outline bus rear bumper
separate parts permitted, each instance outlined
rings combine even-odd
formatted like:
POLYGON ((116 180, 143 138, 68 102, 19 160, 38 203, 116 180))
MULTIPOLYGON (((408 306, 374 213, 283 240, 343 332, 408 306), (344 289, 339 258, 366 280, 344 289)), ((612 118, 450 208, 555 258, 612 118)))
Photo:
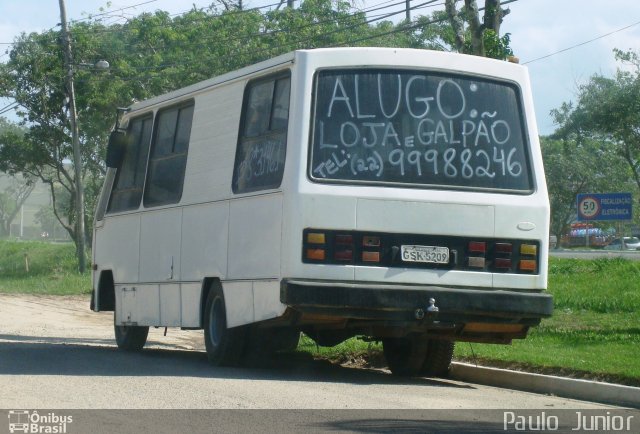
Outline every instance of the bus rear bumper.
POLYGON ((467 288, 375 283, 355 283, 336 281, 285 279, 281 282, 280 301, 301 314, 321 315, 327 317, 360 320, 415 321, 422 311, 426 316, 441 322, 453 324, 474 323, 504 323, 530 325, 537 325, 542 318, 550 317, 553 311, 553 297, 546 293, 529 291, 502 289, 467 288), (434 299, 437 310, 430 308, 429 299, 434 299))

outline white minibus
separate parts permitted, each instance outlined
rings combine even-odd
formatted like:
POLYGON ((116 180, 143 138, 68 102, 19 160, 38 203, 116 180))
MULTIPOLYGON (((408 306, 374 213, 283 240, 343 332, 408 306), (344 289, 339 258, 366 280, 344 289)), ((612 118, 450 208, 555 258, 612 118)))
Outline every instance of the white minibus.
POLYGON ((252 350, 275 351, 295 348, 302 331, 321 346, 332 346, 354 336, 381 342, 390 370, 397 375, 446 375, 456 341, 508 344, 552 314, 552 299, 546 290, 549 230, 549 204, 527 69, 516 64, 473 56, 413 49, 371 48, 334 48, 297 51, 130 106, 109 139, 106 178, 96 212, 93 251, 93 311, 113 311, 117 346, 127 350, 142 349, 150 326, 203 330, 208 359, 216 365, 234 365, 252 350))

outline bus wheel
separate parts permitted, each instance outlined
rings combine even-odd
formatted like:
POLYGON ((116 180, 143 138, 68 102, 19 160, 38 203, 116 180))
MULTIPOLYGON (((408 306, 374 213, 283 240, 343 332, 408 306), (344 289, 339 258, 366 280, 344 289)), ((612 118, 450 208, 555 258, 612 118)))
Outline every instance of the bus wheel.
POLYGON ((119 349, 130 351, 139 351, 142 349, 146 342, 149 330, 149 326, 132 326, 114 325, 116 342, 119 349))
POLYGON ((448 374, 454 351, 455 342, 446 340, 429 340, 427 346, 427 351, 423 366, 422 367, 422 373, 428 376, 444 377, 448 374))
POLYGON ((383 339, 383 351, 389 368, 392 374, 400 376, 414 376, 420 373, 425 360, 427 349, 427 340, 414 337, 404 337, 402 338, 391 338, 383 339))
POLYGON ((207 298, 205 310, 204 333, 205 345, 208 359, 214 366, 227 366, 237 364, 242 353, 244 341, 245 327, 227 328, 225 303, 222 289, 218 287, 214 287, 210 291, 207 298))

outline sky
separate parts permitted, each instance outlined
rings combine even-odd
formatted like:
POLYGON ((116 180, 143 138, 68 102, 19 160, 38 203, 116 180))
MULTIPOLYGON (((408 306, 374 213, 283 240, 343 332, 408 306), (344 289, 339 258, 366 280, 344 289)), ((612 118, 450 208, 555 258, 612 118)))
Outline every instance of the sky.
MULTIPOLYGON (((640 50, 640 0, 518 0, 507 5, 511 12, 504 18, 501 33, 509 33, 514 53, 529 70, 531 79, 539 131, 542 135, 553 133, 554 125, 549 112, 563 103, 575 100, 578 86, 596 73, 611 77, 621 65, 615 62, 613 48, 640 50), (566 49, 568 50, 545 58, 540 58, 566 49)), ((0 0, 0 62, 6 61, 11 42, 22 32, 40 32, 56 27, 60 21, 59 0, 0 0)), ((91 14, 99 14, 102 10, 117 11, 120 16, 134 16, 144 12, 160 9, 177 15, 194 7, 205 7, 214 0, 111 0, 66 0, 67 17, 71 20, 85 18, 91 14)), ((397 0, 357 0, 359 8, 371 8, 378 4, 388 6, 390 11, 403 9, 404 2, 397 0)), ((278 3, 278 0, 244 0, 245 7, 257 7, 278 3)), ((429 14, 434 8, 418 9, 414 14, 429 14)), ((444 9, 444 0, 436 3, 435 8, 444 9)), ((0 100, 0 111, 8 102, 0 100)), ((413 0, 412 4, 422 3, 426 0, 413 0)), ((484 4, 483 0, 478 0, 479 7, 484 4)), ((399 14, 399 20, 405 15, 399 14)), ((12 119, 9 113, 4 115, 12 119)))

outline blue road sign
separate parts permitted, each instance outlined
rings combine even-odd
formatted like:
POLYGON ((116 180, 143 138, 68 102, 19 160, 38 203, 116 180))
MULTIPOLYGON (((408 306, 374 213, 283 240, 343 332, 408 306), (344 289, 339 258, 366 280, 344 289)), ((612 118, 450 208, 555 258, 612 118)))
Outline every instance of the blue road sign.
POLYGON ((631 193, 594 193, 592 194, 581 194, 577 195, 577 199, 578 221, 594 221, 617 220, 632 220, 632 197, 631 193))

